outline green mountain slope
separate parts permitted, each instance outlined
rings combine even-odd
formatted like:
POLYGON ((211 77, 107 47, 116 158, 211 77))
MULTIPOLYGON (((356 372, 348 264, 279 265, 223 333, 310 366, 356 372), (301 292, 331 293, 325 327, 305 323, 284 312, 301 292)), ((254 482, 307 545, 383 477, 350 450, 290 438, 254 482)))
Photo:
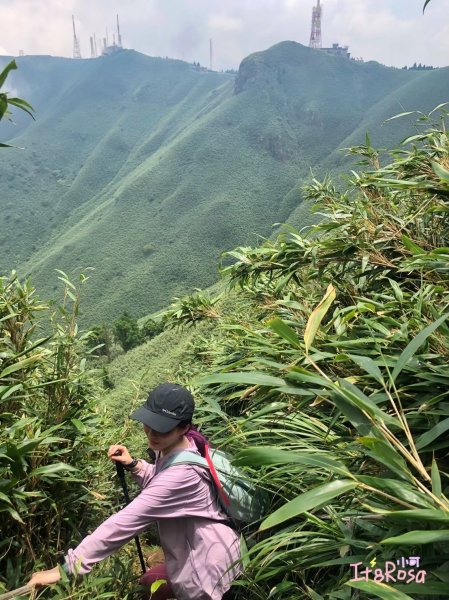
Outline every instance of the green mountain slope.
MULTIPOLYGON (((21 134, 15 141, 26 150, 10 152, 2 164, 1 196, 2 270, 15 266, 31 275, 48 296, 55 282, 54 270, 94 269, 83 316, 87 322, 114 318, 125 308, 140 316, 166 305, 172 296, 190 291, 193 287, 210 285, 216 278, 216 265, 220 252, 239 244, 255 243, 256 235, 269 236, 274 222, 286 221, 301 199, 291 191, 298 182, 308 177, 312 166, 337 163, 332 153, 363 125, 373 108, 407 84, 421 93, 413 108, 420 108, 421 96, 433 105, 432 93, 426 96, 420 81, 432 74, 449 94, 449 85, 437 71, 430 74, 386 68, 376 63, 359 63, 329 56, 292 42, 284 42, 243 60, 237 78, 230 74, 204 72, 180 61, 150 58, 131 51, 85 62, 34 56, 20 60, 15 87, 40 91, 27 97, 38 109, 36 123, 20 124, 21 134)), ((380 124, 373 116, 372 127, 380 124)))

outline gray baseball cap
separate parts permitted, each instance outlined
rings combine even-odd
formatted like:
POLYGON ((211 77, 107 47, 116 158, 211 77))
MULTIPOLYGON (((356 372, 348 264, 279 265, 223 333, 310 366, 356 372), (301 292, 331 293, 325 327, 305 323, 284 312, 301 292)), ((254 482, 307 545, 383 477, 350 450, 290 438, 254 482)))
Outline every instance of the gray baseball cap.
POLYGON ((191 421, 195 407, 193 396, 187 389, 180 385, 168 382, 161 384, 151 391, 145 403, 132 414, 131 413, 130 418, 141 422, 157 432, 162 433, 167 433, 173 429, 183 421, 191 421))

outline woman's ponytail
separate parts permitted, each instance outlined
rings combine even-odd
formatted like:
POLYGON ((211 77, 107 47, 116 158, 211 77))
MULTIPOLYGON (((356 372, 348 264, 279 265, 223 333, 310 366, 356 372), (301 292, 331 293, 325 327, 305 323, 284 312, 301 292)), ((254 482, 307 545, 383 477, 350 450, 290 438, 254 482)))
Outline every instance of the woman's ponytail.
POLYGON ((200 432, 196 426, 191 423, 185 423, 189 425, 189 429, 185 434, 188 439, 193 440, 199 451, 204 458, 206 453, 205 449, 206 445, 210 445, 208 439, 200 432))

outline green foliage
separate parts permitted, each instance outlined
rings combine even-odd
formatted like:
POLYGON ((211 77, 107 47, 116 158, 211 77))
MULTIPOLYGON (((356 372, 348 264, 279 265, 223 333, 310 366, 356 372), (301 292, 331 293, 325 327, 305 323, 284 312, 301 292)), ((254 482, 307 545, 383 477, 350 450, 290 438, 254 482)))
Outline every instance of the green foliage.
POLYGON ((138 324, 137 319, 133 317, 125 310, 120 317, 113 324, 113 331, 115 337, 122 347, 125 352, 141 344, 143 340, 143 336, 138 324))
POLYGON ((61 271, 59 279, 63 282, 63 302, 58 306, 50 307, 38 298, 29 280, 21 282, 15 274, 0 278, 0 504, 1 520, 1 586, 17 587, 39 560, 50 566, 72 538, 76 539, 88 524, 86 507, 100 509, 101 503, 87 491, 85 485, 96 484, 95 470, 88 462, 97 460, 98 432, 103 420, 95 401, 96 375, 87 365, 88 355, 84 345, 88 334, 79 333, 76 320, 79 309, 80 289, 86 278, 81 275, 78 289, 61 271), (50 335, 41 335, 44 329, 50 335))
MULTIPOLYGON (((29 114, 34 119, 32 111, 34 111, 33 107, 24 100, 17 97, 9 97, 7 93, 0 91, 0 122, 5 117, 9 120, 11 120, 11 113, 8 107, 14 106, 29 114)), ((7 64, 0 73, 0 90, 1 90, 5 83, 9 73, 17 67, 15 60, 13 60, 7 64)), ((9 144, 1 143, 0 141, 0 147, 11 147, 9 144)))
POLYGON ((87 346, 91 349, 91 352, 99 356, 103 355, 107 357, 108 361, 111 361, 111 356, 113 340, 113 332, 105 323, 91 328, 87 342, 87 346))
POLYGON ((175 302, 164 312, 163 319, 166 327, 170 328, 173 327, 188 326, 193 325, 202 320, 207 319, 217 319, 221 316, 214 308, 221 297, 211 298, 204 294, 198 288, 195 293, 181 298, 174 298, 175 302))
POLYGON ((145 340, 149 340, 159 335, 164 329, 165 325, 163 320, 161 318, 159 321, 149 318, 144 323, 141 328, 141 334, 145 340))

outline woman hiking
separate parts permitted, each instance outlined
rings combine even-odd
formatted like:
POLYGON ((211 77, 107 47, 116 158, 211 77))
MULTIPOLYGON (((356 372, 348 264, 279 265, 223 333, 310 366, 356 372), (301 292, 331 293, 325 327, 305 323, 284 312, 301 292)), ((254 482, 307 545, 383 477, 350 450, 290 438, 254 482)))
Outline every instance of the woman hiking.
MULTIPOLYGON (((131 418, 142 423, 149 445, 156 455, 154 466, 141 459, 134 459, 124 445, 112 445, 107 452, 112 461, 121 463, 141 487, 141 493, 124 508, 104 521, 91 535, 86 536, 75 549, 69 549, 64 559, 63 569, 70 574, 77 573, 81 575, 88 573, 94 564, 109 556, 127 542, 147 529, 151 522, 157 521, 161 542, 166 564, 151 568, 140 580, 149 592, 150 584, 159 579, 168 581, 151 596, 152 600, 225 600, 231 597, 230 585, 240 572, 239 564, 232 564, 240 558, 239 536, 229 525, 229 519, 217 502, 217 494, 209 470, 190 464, 178 464, 162 470, 165 460, 176 453, 184 450, 204 456, 207 439, 191 424, 195 406, 191 393, 184 387, 171 383, 163 383, 150 392, 146 402, 132 414, 131 418)), ((47 585, 60 580, 59 567, 34 573, 27 585, 47 585)))

